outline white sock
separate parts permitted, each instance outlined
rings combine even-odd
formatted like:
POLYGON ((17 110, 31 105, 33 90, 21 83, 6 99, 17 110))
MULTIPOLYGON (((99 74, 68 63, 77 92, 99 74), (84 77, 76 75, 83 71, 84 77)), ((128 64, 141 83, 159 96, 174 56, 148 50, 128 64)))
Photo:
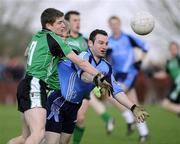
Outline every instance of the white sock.
POLYGON ((146 122, 142 122, 144 123, 137 123, 136 125, 139 132, 140 136, 143 136, 148 135, 148 130, 146 122))
POLYGON ((122 116, 123 116, 127 124, 128 123, 129 124, 134 122, 134 117, 131 111, 127 110, 123 112, 122 111, 122 116))

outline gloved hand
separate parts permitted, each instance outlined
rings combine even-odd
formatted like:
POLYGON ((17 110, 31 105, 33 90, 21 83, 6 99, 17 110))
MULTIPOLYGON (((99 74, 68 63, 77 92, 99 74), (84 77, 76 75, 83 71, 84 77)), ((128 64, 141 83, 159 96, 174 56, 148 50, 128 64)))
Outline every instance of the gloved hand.
POLYGON ((139 122, 144 122, 147 117, 149 117, 149 115, 144 109, 144 108, 134 105, 131 107, 131 110, 133 113, 138 123, 139 122))
POLYGON ((110 96, 112 92, 112 88, 111 84, 106 81, 104 75, 100 73, 98 73, 93 79, 93 81, 97 87, 98 87, 102 88, 100 89, 101 95, 107 95, 108 94, 110 96))

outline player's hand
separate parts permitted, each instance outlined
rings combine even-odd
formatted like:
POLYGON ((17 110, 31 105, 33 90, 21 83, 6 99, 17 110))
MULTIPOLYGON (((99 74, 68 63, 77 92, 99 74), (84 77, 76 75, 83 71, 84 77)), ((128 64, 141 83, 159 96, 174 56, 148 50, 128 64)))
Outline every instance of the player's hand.
POLYGON ((136 118, 137 122, 144 122, 147 117, 149 117, 149 115, 144 109, 144 108, 134 105, 133 105, 131 109, 131 110, 136 118))
POLYGON ((106 81, 104 75, 100 73, 99 73, 94 77, 93 82, 94 82, 96 86, 101 88, 100 91, 102 95, 108 94, 110 96, 112 92, 112 88, 111 84, 106 81))
POLYGON ((113 91, 111 84, 109 84, 105 79, 100 86, 101 87, 100 92, 102 96, 107 96, 105 97, 110 96, 111 96, 111 95, 113 91))
POLYGON ((105 79, 104 75, 100 73, 98 73, 95 77, 94 75, 93 81, 96 86, 99 87, 101 84, 105 79))

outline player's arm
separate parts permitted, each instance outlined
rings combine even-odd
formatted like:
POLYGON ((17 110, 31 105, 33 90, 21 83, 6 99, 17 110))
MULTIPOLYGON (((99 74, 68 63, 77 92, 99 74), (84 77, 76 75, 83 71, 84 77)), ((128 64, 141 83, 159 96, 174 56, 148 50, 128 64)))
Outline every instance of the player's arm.
POLYGON ((47 34, 47 40, 50 51, 53 56, 57 56, 63 58, 61 57, 66 57, 72 61, 73 63, 77 65, 83 70, 94 76, 98 74, 98 71, 92 66, 91 66, 87 60, 84 60, 78 57, 72 50, 69 45, 67 45, 65 41, 60 37, 55 34, 51 33, 52 34, 47 34))
POLYGON ((89 73, 90 76, 93 77, 91 76, 96 76, 99 72, 86 60, 79 58, 72 50, 70 53, 66 55, 67 58, 71 60, 74 64, 78 65, 82 70, 88 73, 89 73))
POLYGON ((119 92, 121 93, 117 93, 114 97, 119 103, 123 105, 127 108, 130 109, 136 118, 138 122, 144 122, 144 121, 149 115, 144 109, 131 102, 127 96, 124 92, 119 92))
POLYGON ((130 41, 132 46, 135 47, 137 47, 141 49, 144 53, 148 52, 149 48, 148 44, 141 39, 136 37, 132 35, 128 35, 130 41))
POLYGON ((92 83, 93 81, 93 76, 87 73, 88 72, 83 72, 80 77, 82 78, 80 79, 87 83, 92 83))
POLYGON ((27 57, 28 56, 28 52, 29 48, 28 47, 25 49, 24 56, 27 57))
POLYGON ((113 96, 119 103, 123 105, 127 108, 131 110, 135 116, 138 122, 143 122, 148 115, 148 113, 143 109, 135 104, 131 101, 130 100, 127 96, 122 90, 121 86, 117 83, 119 82, 116 82, 113 75, 111 75, 111 82, 113 90, 112 92, 113 96))

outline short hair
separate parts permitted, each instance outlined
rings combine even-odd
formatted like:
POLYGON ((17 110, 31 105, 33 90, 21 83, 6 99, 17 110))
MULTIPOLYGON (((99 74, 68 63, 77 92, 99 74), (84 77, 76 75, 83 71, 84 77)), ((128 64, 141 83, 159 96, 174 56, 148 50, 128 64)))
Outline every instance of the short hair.
POLYGON ((44 10, 41 15, 41 22, 42 28, 46 28, 46 24, 48 23, 53 24, 56 20, 57 18, 65 16, 64 15, 64 13, 56 9, 52 8, 48 8, 44 10))
POLYGON ((170 42, 169 47, 170 49, 172 45, 175 45, 178 49, 179 47, 179 46, 177 42, 174 41, 170 42))
POLYGON ((89 37, 89 41, 90 40, 94 43, 96 35, 99 34, 106 36, 108 36, 107 32, 103 30, 97 29, 93 31, 92 31, 89 37))
POLYGON ((110 24, 110 21, 114 19, 115 20, 119 20, 117 21, 121 22, 120 18, 117 16, 114 15, 110 17, 108 21, 110 24))
POLYGON ((79 15, 81 14, 77 11, 73 10, 69 11, 65 14, 65 20, 69 21, 70 20, 70 16, 73 15, 79 15))

